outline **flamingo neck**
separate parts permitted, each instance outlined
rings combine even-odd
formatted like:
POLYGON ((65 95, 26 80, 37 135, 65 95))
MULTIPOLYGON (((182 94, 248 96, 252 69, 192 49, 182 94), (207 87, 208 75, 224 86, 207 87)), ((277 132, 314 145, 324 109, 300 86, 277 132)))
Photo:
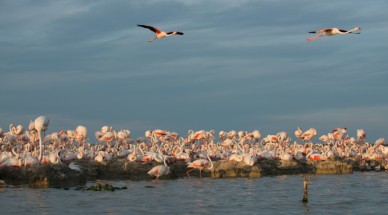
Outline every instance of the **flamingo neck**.
POLYGON ((166 156, 163 156, 163 160, 165 161, 163 161, 165 166, 168 166, 166 162, 166 156))
POLYGON ((213 167, 213 163, 212 160, 211 160, 209 155, 207 155, 208 160, 209 160, 211 165, 208 169, 210 170, 213 169, 214 165, 213 167))
POLYGON ((40 150, 39 153, 39 157, 38 157, 40 161, 42 157, 42 139, 41 132, 42 131, 38 130, 39 140, 39 147, 40 145, 39 150, 40 150))

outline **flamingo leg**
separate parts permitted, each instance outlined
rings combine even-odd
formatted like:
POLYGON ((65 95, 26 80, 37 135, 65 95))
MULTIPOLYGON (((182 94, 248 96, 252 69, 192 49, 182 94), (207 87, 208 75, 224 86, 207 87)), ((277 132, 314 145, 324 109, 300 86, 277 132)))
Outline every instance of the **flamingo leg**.
POLYGON ((156 37, 152 38, 152 39, 147 41, 147 42, 151 42, 155 40, 156 39, 158 38, 156 37))
POLYGON ((308 41, 312 41, 321 37, 325 35, 323 34, 319 34, 313 37, 307 38, 306 40, 308 41))
POLYGON ((200 173, 200 179, 202 178, 201 175, 201 171, 203 170, 199 169, 200 173))
POLYGON ((186 172, 189 178, 190 179, 191 179, 191 175, 190 177, 189 172, 193 171, 195 169, 190 169, 192 170, 189 170, 186 172))

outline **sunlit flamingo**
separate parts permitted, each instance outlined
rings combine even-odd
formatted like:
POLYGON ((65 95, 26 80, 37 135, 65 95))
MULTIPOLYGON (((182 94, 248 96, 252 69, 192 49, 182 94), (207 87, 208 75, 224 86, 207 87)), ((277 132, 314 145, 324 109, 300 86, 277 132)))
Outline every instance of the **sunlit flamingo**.
POLYGON ((298 139, 301 139, 302 141, 302 136, 303 132, 301 128, 298 126, 298 128, 294 133, 298 141, 298 139))
POLYGON ((254 130, 252 133, 255 141, 258 142, 261 137, 261 134, 259 130, 254 130))
POLYGON ((283 142, 289 141, 287 140, 289 139, 287 133, 283 131, 282 132, 278 132, 276 136, 277 136, 278 141, 283 142))
POLYGON ((24 131, 24 127, 22 125, 18 125, 16 126, 12 124, 10 124, 9 127, 10 131, 13 135, 17 136, 21 135, 24 131))
POLYGON ((336 28, 323 28, 316 31, 312 31, 308 33, 318 34, 317 35, 313 37, 307 38, 307 41, 311 41, 319 38, 323 36, 331 36, 339 34, 347 34, 351 33, 356 34, 360 34, 360 32, 353 32, 356 31, 361 30, 361 28, 360 27, 356 27, 350 30, 344 30, 336 28))
POLYGON ((315 128, 311 128, 309 129, 302 134, 301 137, 303 140, 304 141, 311 141, 313 137, 317 135, 317 132, 315 128))
POLYGON ((347 128, 334 128, 332 132, 333 136, 335 140, 343 142, 341 141, 344 141, 347 137, 347 128))
POLYGON ((269 134, 264 138, 263 137, 262 142, 265 143, 278 143, 278 139, 276 135, 273 135, 269 134))
POLYGON ((375 143, 375 147, 377 147, 381 145, 384 145, 385 143, 385 139, 384 138, 380 138, 376 140, 375 143))
POLYGON ((85 126, 81 125, 79 125, 74 132, 75 132, 75 139, 80 145, 82 142, 83 146, 87 137, 87 128, 85 126))
POLYGON ((30 153, 28 153, 24 156, 23 163, 21 163, 25 166, 31 166, 35 165, 39 163, 39 160, 34 156, 30 153))
POLYGON ((366 134, 364 130, 362 129, 358 129, 357 132, 357 140, 360 141, 365 141, 366 137, 366 134))
POLYGON ((168 175, 170 171, 170 167, 168 165, 167 167, 166 161, 166 157, 164 157, 164 165, 158 165, 154 167, 149 171, 147 173, 152 176, 156 177, 154 181, 158 181, 160 176, 167 175, 168 175))
POLYGON ((95 136, 97 140, 98 138, 98 140, 105 134, 109 131, 113 131, 113 128, 108 126, 102 126, 100 130, 95 132, 95 136))
POLYGON ((195 169, 199 169, 200 175, 200 179, 201 177, 201 173, 202 169, 206 168, 210 170, 213 169, 213 163, 210 158, 208 154, 207 155, 208 160, 204 159, 198 159, 192 162, 188 163, 188 168, 194 168, 186 172, 189 178, 191 179, 189 172, 193 171, 195 169), (210 162, 210 168, 209 165, 209 160, 210 162))
POLYGON ((22 165, 22 163, 21 158, 16 156, 17 157, 11 157, 3 162, 3 163, 0 164, 0 168, 7 167, 21 167, 22 165))
POLYGON ((293 156, 288 152, 284 149, 283 148, 280 152, 279 158, 280 160, 289 161, 293 160, 293 156))
POLYGON ((40 151, 39 152, 39 160, 41 160, 42 156, 42 135, 41 133, 47 130, 49 123, 49 119, 47 117, 43 116, 40 116, 36 118, 34 122, 34 128, 37 130, 39 138, 40 151))
POLYGON ((228 158, 229 161, 233 161, 240 162, 244 159, 243 158, 241 155, 237 154, 231 154, 228 158))
POLYGON ((237 132, 234 130, 232 130, 228 132, 227 137, 231 139, 235 139, 237 136, 237 132))
POLYGON ((227 133, 226 132, 221 130, 219 133, 219 137, 221 141, 222 139, 222 141, 226 139, 227 133))
POLYGON ((309 151, 309 152, 306 156, 306 160, 325 160, 327 159, 326 155, 321 153, 317 152, 310 148, 309 151))
POLYGON ((71 145, 73 145, 74 139, 75 141, 76 134, 74 130, 67 130, 66 133, 71 145))
POLYGON ((326 143, 330 140, 329 139, 327 135, 323 135, 318 138, 318 139, 325 143, 326 143))
POLYGON ((4 139, 4 132, 2 128, 0 128, 0 137, 1 141, 3 137, 4 139))
POLYGON ((156 28, 152 26, 144 25, 137 25, 140 27, 146 28, 156 33, 155 37, 150 40, 147 41, 150 42, 151 42, 156 39, 160 39, 168 36, 175 35, 175 34, 178 35, 183 35, 184 33, 177 31, 167 32, 167 33, 156 28))

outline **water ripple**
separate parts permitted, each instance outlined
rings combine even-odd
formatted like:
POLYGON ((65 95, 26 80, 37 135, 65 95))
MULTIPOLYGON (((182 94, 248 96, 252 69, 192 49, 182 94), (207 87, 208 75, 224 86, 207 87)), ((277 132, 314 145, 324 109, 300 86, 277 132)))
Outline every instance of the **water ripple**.
POLYGON ((309 202, 305 204, 301 202, 303 195, 303 188, 302 175, 291 175, 250 179, 243 178, 235 179, 214 179, 206 178, 200 179, 196 178, 191 180, 187 179, 165 180, 155 183, 151 181, 109 181, 113 186, 129 188, 124 190, 118 190, 114 192, 104 191, 79 191, 72 188, 68 190, 51 188, 47 189, 31 189, 27 187, 11 187, 3 189, 0 193, 0 205, 3 214, 67 214, 71 213, 80 214, 196 214, 328 214, 385 214, 385 200, 388 193, 388 174, 381 172, 368 172, 345 175, 313 175, 309 185, 309 202))

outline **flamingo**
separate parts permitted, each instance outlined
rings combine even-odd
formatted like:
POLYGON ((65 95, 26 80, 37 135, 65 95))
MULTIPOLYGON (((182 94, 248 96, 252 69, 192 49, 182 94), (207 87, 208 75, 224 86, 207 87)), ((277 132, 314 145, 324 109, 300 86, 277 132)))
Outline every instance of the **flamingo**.
POLYGON ((312 41, 319 38, 323 36, 331 36, 339 34, 347 34, 351 33, 356 34, 360 34, 360 32, 353 32, 356 31, 361 30, 361 28, 360 27, 356 27, 350 30, 346 30, 335 28, 323 28, 316 31, 312 31, 308 33, 318 34, 317 35, 313 37, 307 38, 307 41, 312 41))
POLYGON ((301 137, 303 140, 303 141, 307 142, 305 141, 311 141, 313 137, 317 135, 317 132, 315 128, 311 128, 309 129, 302 134, 301 137))
POLYGON ((226 138, 227 133, 225 131, 221 131, 220 130, 219 135, 220 140, 224 141, 226 138))
POLYGON ((227 137, 231 139, 235 139, 237 136, 237 132, 234 130, 232 130, 228 132, 227 137))
POLYGON ((149 171, 147 173, 152 176, 156 177, 154 181, 159 181, 159 177, 164 175, 168 175, 170 171, 170 167, 166 165, 166 158, 164 155, 163 163, 164 161, 164 165, 158 165, 154 167, 149 171))
POLYGON ((259 130, 255 130, 252 132, 254 140, 257 142, 258 142, 261 137, 261 134, 259 130))
POLYGON ((160 39, 168 36, 175 35, 175 34, 178 35, 184 35, 184 33, 177 31, 167 32, 167 33, 163 31, 152 26, 144 25, 137 25, 140 27, 146 28, 156 33, 155 37, 150 40, 147 41, 150 42, 151 42, 156 39, 160 39))
POLYGON ((335 140, 343 142, 347 137, 347 128, 334 128, 332 132, 333 136, 335 140))
POLYGON ((298 128, 294 133, 298 141, 298 139, 299 139, 303 140, 302 136, 303 132, 301 128, 298 126, 298 128))
POLYGON ((321 153, 318 152, 310 148, 309 151, 309 152, 306 156, 306 160, 326 160, 327 158, 325 154, 321 153))
POLYGON ((329 141, 329 137, 327 135, 323 135, 318 138, 318 139, 325 143, 327 143, 329 141))
POLYGON ((363 142, 364 142, 366 138, 366 134, 364 130, 362 129, 357 129, 357 140, 363 142))
POLYGON ((82 173, 82 170, 79 165, 74 162, 71 162, 68 167, 71 169, 82 173))
POLYGON ((4 132, 2 128, 0 128, 0 140, 2 140, 3 139, 5 135, 4 136, 4 132))
POLYGON ((22 134, 23 132, 24 134, 24 127, 21 125, 13 126, 15 125, 11 124, 9 125, 10 133, 16 136, 18 136, 22 134))
POLYGON ((131 138, 131 134, 129 130, 121 130, 117 133, 116 137, 117 135, 117 139, 124 142, 128 142, 131 138))
POLYGON ((276 136, 277 136, 278 140, 278 141, 283 142, 289 141, 287 140, 289 139, 287 133, 283 131, 282 132, 278 132, 276 136))
POLYGON ((40 149, 39 156, 39 160, 41 160, 42 156, 42 137, 41 133, 47 130, 49 123, 49 119, 47 117, 43 116, 40 116, 36 118, 34 122, 34 128, 37 130, 39 138, 40 149))
POLYGON ((75 140, 80 144, 82 143, 84 146, 85 142, 85 141, 87 137, 87 128, 85 126, 81 125, 79 125, 74 132, 75 134, 75 140))
POLYGON ((189 178, 191 179, 189 172, 193 171, 195 169, 199 169, 200 175, 200 179, 201 177, 201 173, 202 169, 206 168, 210 170, 214 168, 213 163, 208 154, 207 153, 207 158, 209 160, 204 159, 198 159, 192 162, 188 163, 188 168, 194 168, 186 172, 189 178), (208 160, 210 161, 210 168, 209 166, 208 168, 209 164, 208 160))

